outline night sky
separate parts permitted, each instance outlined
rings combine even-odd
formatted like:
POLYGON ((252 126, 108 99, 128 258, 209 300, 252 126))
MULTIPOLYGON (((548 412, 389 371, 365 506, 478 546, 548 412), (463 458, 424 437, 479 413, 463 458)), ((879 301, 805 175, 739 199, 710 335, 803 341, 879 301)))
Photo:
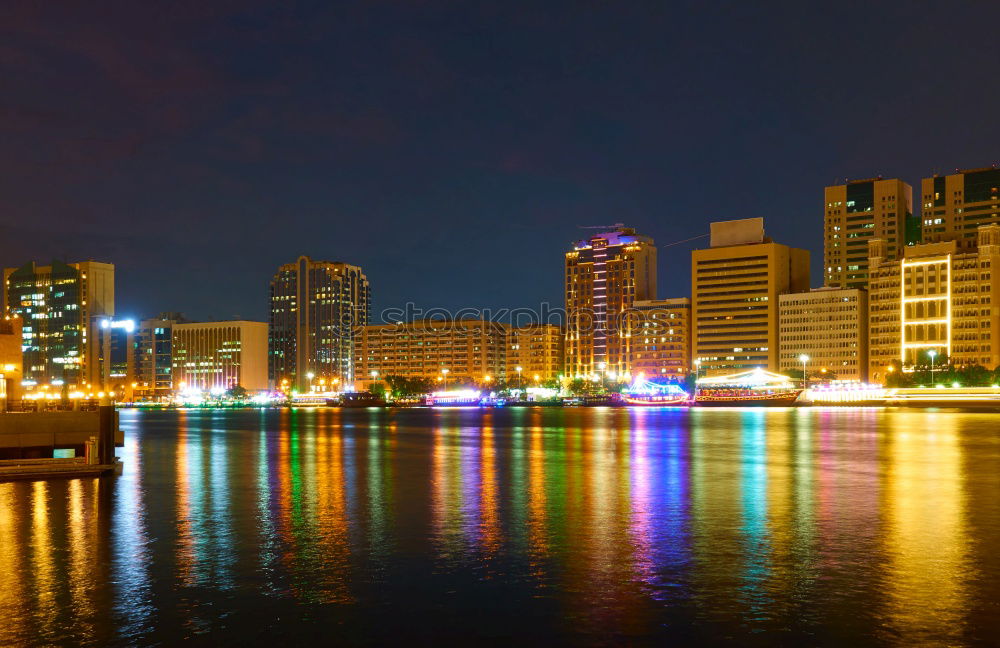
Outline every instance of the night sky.
POLYGON ((412 301, 423 307, 562 305, 562 254, 573 240, 589 234, 577 226, 624 222, 653 237, 660 247, 659 297, 688 296, 690 249, 703 241, 663 247, 708 232, 709 221, 761 216, 774 240, 812 250, 814 286, 821 282, 822 187, 850 178, 899 177, 914 185, 917 206, 921 177, 1000 162, 999 3, 837 3, 501 2, 226 3, 201 2, 51 3, 7 2, 0 15, 0 264, 92 258, 117 265, 117 313, 145 317, 170 309, 195 318, 267 318, 267 282, 278 265, 302 255, 361 264, 370 279, 375 310, 412 301))

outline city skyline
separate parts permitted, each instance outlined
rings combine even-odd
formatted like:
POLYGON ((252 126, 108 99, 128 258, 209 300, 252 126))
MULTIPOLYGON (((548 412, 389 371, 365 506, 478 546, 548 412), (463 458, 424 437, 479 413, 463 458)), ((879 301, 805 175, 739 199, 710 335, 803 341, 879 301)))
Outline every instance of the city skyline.
MULTIPOLYGON (((331 8, 308 5, 274 13, 259 5, 172 12, 135 4, 111 10, 16 6, 8 9, 3 67, 8 74, 7 145, 0 151, 2 228, 0 255, 10 267, 32 259, 110 259, 119 270, 119 302, 149 315, 169 307, 195 319, 266 318, 267 304, 260 296, 273 268, 301 254, 368 267, 376 311, 406 301, 455 309, 477 291, 485 308, 539 303, 560 294, 557 260, 545 256, 582 235, 577 226, 625 222, 665 244, 700 235, 709 221, 762 216, 786 244, 813 251, 812 277, 821 277, 822 187, 879 174, 919 187, 922 177, 996 163, 993 111, 998 90, 978 81, 974 61, 996 60, 1000 51, 979 11, 966 6, 939 16, 893 2, 866 9, 864 22, 850 3, 824 7, 794 5, 766 14, 748 6, 721 12, 695 6, 686 14, 622 7, 550 5, 489 10, 476 6, 412 7, 391 18, 376 7, 331 8), (977 97, 953 120, 944 97, 963 96, 973 86, 977 97), (532 264, 508 263, 504 251, 517 247, 532 264), (823 25, 852 24, 850 38, 823 25), (78 27, 68 39, 60 28, 67 20, 78 27), (963 33, 962 39, 941 40, 938 33, 963 33)), ((687 245, 660 259, 661 290, 688 285, 687 245)))

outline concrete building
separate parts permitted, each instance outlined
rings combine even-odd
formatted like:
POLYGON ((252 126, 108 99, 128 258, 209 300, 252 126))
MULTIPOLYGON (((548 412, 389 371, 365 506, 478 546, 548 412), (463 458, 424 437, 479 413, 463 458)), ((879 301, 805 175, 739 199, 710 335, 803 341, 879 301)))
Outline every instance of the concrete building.
POLYGON ((370 290, 368 280, 360 267, 340 262, 316 261, 302 255, 296 262, 281 266, 270 282, 270 305, 268 371, 272 384, 276 385, 287 379, 293 387, 306 391, 310 382, 309 375, 327 381, 353 381, 355 377, 353 363, 356 335, 370 320, 370 290))
POLYGON ((1000 224, 977 226, 977 245, 971 249, 964 240, 943 241, 908 247, 902 260, 886 260, 883 241, 873 240, 870 245, 872 275, 869 294, 869 375, 872 380, 884 382, 891 364, 896 363, 905 368, 928 363, 927 352, 933 350, 938 364, 950 363, 959 366, 980 365, 992 369, 1000 365, 1000 285, 992 272, 993 263, 1000 262, 1000 224))
POLYGON ((173 359, 173 326, 187 321, 178 313, 161 313, 159 317, 141 320, 135 335, 135 377, 137 384, 136 397, 148 400, 157 400, 169 397, 174 390, 172 369, 173 359))
POLYGON ((54 260, 50 266, 38 266, 33 261, 17 268, 4 268, 4 313, 21 317, 24 352, 23 365, 24 384, 30 388, 42 385, 82 387, 99 381, 98 344, 95 328, 102 318, 113 316, 115 311, 114 290, 115 269, 112 264, 88 261, 65 264, 54 260))
POLYGON ((641 372, 645 378, 683 382, 691 372, 691 301, 688 297, 657 300, 644 300, 634 302, 630 319, 631 356, 630 361, 630 372, 635 377, 641 372))
POLYGON ((834 375, 839 380, 866 381, 868 366, 868 312, 867 291, 863 289, 843 289, 826 287, 804 292, 779 295, 779 370, 782 374, 793 369, 802 370, 801 354, 809 356, 805 369, 811 378, 822 378, 824 372, 834 375))
POLYGON ((124 400, 132 400, 134 396, 134 386, 137 382, 135 333, 137 329, 135 319, 122 319, 102 318, 95 330, 98 340, 98 350, 97 361, 99 378, 93 382, 99 391, 114 393, 124 400))
POLYGON ((618 224, 614 230, 594 235, 575 244, 573 250, 565 254, 565 298, 567 318, 566 345, 566 373, 571 376, 590 376, 602 371, 621 373, 627 372, 631 352, 626 317, 634 301, 653 299, 656 294, 656 249, 651 238, 636 234, 635 230, 618 224))
POLYGON ((173 325, 172 352, 172 372, 175 389, 224 390, 237 385, 251 391, 263 390, 268 387, 267 363, 268 347, 268 323, 238 320, 194 323, 178 323, 173 325))
POLYGON ((434 319, 383 325, 370 325, 363 328, 356 349, 355 361, 356 373, 359 379, 369 379, 374 371, 380 379, 388 376, 419 377, 455 383, 488 383, 505 374, 505 348, 507 337, 506 327, 499 323, 480 320, 447 321, 434 319))
POLYGON ((564 372, 564 332, 561 326, 549 324, 531 324, 522 326, 510 327, 507 331, 505 368, 507 381, 515 383, 519 380, 529 384, 557 379, 564 372), (521 371, 516 371, 519 366, 521 371))
POLYGON ((1000 168, 993 167, 966 170, 945 176, 935 176, 923 179, 921 185, 922 211, 922 240, 926 243, 956 240, 961 250, 971 250, 977 246, 978 226, 1000 222, 1000 168))
POLYGON ((809 289, 809 251, 777 244, 764 235, 763 218, 711 223, 711 248, 692 251, 692 359, 700 361, 703 375, 734 373, 759 367, 771 371, 779 370, 778 295, 809 289))
POLYGON ((854 288, 868 288, 868 265, 867 242, 875 237, 886 241, 886 250, 890 259, 899 259, 907 242, 907 227, 913 220, 912 187, 901 180, 876 178, 850 182, 846 184, 826 187, 824 192, 825 212, 824 285, 831 287, 854 288))
POLYGON ((0 411, 4 410, 9 402, 13 400, 20 400, 23 393, 21 382, 23 378, 22 371, 22 324, 20 318, 8 315, 0 319, 0 392, 2 392, 2 402, 0 402, 0 411))

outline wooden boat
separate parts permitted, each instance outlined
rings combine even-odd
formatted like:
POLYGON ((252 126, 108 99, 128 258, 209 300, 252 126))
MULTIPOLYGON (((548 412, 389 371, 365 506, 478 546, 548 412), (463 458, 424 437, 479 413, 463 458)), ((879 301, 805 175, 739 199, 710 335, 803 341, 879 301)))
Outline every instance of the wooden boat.
POLYGON ((732 375, 706 378, 698 380, 693 404, 700 406, 737 407, 758 406, 789 406, 794 404, 804 390, 795 386, 787 376, 759 369, 732 375))

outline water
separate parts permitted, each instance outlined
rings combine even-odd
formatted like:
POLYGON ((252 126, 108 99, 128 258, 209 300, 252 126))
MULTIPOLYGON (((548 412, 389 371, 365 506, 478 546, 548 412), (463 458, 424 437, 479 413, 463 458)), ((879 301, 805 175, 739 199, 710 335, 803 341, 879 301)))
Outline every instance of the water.
POLYGON ((122 412, 125 472, 118 478, 0 484, 0 644, 171 645, 185 638, 194 644, 239 645, 277 641, 339 643, 439 643, 661 644, 737 640, 743 644, 880 645, 996 643, 1000 628, 1000 415, 861 409, 704 410, 568 409, 122 412))

